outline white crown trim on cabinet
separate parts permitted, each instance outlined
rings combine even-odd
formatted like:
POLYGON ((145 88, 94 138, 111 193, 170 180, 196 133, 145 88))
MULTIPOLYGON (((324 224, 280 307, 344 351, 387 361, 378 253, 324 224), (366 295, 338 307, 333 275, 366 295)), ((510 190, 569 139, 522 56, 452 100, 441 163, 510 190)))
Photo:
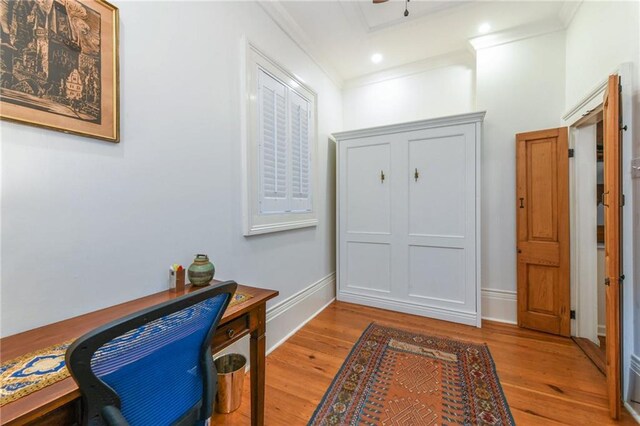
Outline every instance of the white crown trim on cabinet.
POLYGON ((389 125, 333 133, 334 138, 341 141, 346 140, 377 135, 398 133, 411 131, 419 129, 428 128, 442 127, 455 124, 463 124, 476 123, 483 120, 486 113, 485 111, 448 116, 389 125))

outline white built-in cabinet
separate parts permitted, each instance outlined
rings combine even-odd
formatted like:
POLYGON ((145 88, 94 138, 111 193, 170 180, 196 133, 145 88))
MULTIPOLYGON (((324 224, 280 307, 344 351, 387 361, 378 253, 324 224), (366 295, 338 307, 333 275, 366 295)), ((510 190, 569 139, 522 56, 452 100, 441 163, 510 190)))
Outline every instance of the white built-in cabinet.
POLYGON ((480 326, 480 145, 484 112, 480 112, 359 130, 334 133, 337 144, 337 166, 338 300, 366 305, 472 325, 480 326))

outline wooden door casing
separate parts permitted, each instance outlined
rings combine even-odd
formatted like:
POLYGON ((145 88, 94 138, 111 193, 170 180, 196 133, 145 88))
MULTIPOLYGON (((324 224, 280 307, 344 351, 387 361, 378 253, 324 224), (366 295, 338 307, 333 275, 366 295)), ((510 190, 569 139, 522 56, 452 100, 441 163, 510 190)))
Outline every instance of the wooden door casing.
POLYGON ((621 266, 621 206, 622 202, 621 185, 621 152, 620 129, 620 84, 618 75, 610 75, 608 81, 608 85, 603 99, 604 129, 604 188, 603 197, 605 224, 605 283, 608 283, 605 290, 606 350, 606 368, 610 416, 616 420, 620 414, 621 384, 620 361, 620 288, 621 266))
POLYGON ((516 168, 517 192, 516 196, 517 230, 518 325, 523 327, 565 336, 570 336, 570 274, 569 231, 568 146, 567 127, 516 134, 517 151, 516 168))

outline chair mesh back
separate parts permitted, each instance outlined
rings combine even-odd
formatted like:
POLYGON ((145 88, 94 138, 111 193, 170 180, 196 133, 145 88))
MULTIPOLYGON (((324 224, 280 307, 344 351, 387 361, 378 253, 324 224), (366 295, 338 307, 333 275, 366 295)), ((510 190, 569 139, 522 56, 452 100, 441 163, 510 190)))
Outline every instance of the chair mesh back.
POLYGON ((106 343, 95 352, 91 360, 91 368, 94 374, 111 387, 120 397, 122 414, 132 426, 141 425, 164 425, 171 424, 180 418, 193 407, 201 403, 203 395, 203 372, 200 363, 201 349, 205 343, 204 339, 221 310, 228 294, 221 294, 169 315, 165 316, 126 333, 106 343))

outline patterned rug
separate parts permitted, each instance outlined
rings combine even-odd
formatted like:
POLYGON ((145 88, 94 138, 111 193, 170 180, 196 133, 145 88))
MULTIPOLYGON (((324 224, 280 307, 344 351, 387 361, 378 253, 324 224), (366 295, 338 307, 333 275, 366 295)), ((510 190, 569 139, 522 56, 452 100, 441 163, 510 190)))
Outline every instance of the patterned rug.
MULTIPOLYGON (((70 376, 65 364, 65 352, 74 339, 39 350, 2 363, 0 367, 0 407, 52 384, 53 384, 70 376)), ((229 307, 236 305, 250 299, 253 295, 242 293, 235 293, 229 307)))
POLYGON ((515 425, 514 421, 501 388, 489 350, 487 346, 418 334, 406 331, 385 327, 372 323, 361 336, 342 366, 312 417, 308 425, 391 425, 395 426, 432 425, 515 425))

